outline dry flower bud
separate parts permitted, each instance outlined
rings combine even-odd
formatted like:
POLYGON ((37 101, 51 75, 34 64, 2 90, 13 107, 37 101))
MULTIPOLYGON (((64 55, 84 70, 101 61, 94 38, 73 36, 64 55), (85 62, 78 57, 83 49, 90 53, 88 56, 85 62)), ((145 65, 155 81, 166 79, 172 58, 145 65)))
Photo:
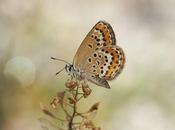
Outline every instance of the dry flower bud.
POLYGON ((87 121, 89 122, 85 122, 85 127, 87 128, 91 128, 95 125, 91 122, 93 121, 87 121))
POLYGON ((89 113, 86 115, 86 119, 89 120, 93 120, 95 117, 97 113, 98 108, 100 103, 98 102, 93 105, 91 107, 88 111, 87 113, 89 113))
POLYGON ((74 104, 76 101, 76 100, 70 97, 68 99, 70 104, 74 104))
POLYGON ((65 93, 65 91, 61 92, 58 92, 56 97, 54 97, 50 104, 54 109, 60 104, 62 104, 64 99, 65 93))
POLYGON ((63 99, 65 95, 65 91, 61 91, 63 92, 59 92, 58 91, 57 96, 60 100, 64 100, 63 99))
POLYGON ((82 89, 84 93, 83 95, 85 99, 87 97, 91 94, 92 91, 88 85, 86 84, 82 84, 82 89))
POLYGON ((98 102, 93 105, 91 107, 88 112, 92 112, 96 110, 98 110, 98 109, 100 102, 98 102))
POLYGON ((53 108, 55 109, 58 105, 60 102, 60 100, 56 97, 54 98, 53 99, 50 104, 52 107, 53 108))
POLYGON ((85 129, 90 130, 91 130, 95 127, 92 121, 88 120, 85 118, 84 118, 81 123, 79 127, 80 130, 87 130, 85 129))
POLYGON ((63 92, 59 92, 57 93, 57 97, 59 101, 59 103, 61 103, 62 104, 64 99, 65 93, 65 91, 61 91, 63 92))
POLYGON ((74 89, 77 85, 77 82, 73 81, 67 81, 65 84, 66 87, 70 89, 74 89))
POLYGON ((91 130, 101 130, 101 128, 99 127, 95 127, 91 130))

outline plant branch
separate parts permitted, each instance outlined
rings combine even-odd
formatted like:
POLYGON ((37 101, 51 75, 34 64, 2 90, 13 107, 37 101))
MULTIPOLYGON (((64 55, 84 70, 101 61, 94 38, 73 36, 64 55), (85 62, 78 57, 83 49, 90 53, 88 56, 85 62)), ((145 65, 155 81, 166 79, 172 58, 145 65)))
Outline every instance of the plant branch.
POLYGON ((75 116, 76 112, 77 99, 78 95, 79 85, 79 83, 76 89, 74 98, 76 102, 73 103, 73 112, 68 125, 69 130, 73 130, 72 126, 73 124, 73 120, 75 116))

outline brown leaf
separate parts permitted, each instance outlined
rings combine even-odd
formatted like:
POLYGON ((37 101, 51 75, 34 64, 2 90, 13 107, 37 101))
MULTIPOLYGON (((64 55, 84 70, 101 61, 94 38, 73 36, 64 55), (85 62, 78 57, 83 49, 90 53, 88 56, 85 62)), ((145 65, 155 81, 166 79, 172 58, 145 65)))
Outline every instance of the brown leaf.
POLYGON ((88 85, 86 84, 82 84, 82 90, 84 93, 83 95, 85 99, 87 97, 91 94, 92 91, 88 85))
POLYGON ((62 105, 64 99, 65 93, 65 91, 61 91, 63 92, 59 92, 58 91, 57 96, 55 96, 51 102, 50 101, 50 105, 53 106, 51 107, 55 109, 60 103, 62 105))

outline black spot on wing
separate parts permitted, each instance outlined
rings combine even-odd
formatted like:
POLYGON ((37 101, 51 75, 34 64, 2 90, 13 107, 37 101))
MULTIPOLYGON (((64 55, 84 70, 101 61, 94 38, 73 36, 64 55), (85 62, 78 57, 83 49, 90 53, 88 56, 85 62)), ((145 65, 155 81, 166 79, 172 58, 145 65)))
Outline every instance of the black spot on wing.
POLYGON ((92 48, 92 45, 90 44, 87 45, 91 48, 92 48))

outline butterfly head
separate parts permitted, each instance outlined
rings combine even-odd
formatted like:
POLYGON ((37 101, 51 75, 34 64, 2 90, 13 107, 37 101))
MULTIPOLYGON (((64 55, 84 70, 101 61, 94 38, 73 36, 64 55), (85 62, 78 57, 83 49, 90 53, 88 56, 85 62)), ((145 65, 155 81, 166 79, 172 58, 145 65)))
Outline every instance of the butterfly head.
POLYGON ((68 74, 69 75, 73 75, 74 73, 74 68, 72 64, 66 64, 65 69, 68 74))
POLYGON ((66 63, 65 67, 61 69, 61 70, 56 73, 56 75, 57 75, 65 69, 68 74, 69 75, 74 76, 75 71, 73 65, 66 61, 58 58, 52 57, 51 58, 52 60, 56 60, 61 61, 65 63, 66 63))

